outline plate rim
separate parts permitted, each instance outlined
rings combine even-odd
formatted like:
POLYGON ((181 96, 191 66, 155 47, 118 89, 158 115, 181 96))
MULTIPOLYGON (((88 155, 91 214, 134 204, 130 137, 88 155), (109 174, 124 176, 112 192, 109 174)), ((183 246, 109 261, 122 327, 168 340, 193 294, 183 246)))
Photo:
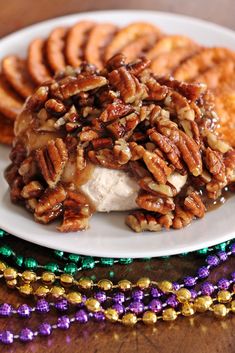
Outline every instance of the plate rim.
MULTIPOLYGON (((49 26, 53 22, 57 22, 61 20, 70 21, 75 23, 77 20, 91 16, 96 16, 98 13, 102 18, 102 15, 128 15, 128 13, 142 17, 145 22, 148 15, 154 15, 162 17, 167 17, 168 19, 175 19, 192 22, 197 26, 206 26, 209 31, 219 31, 235 40, 235 31, 229 28, 204 20, 190 16, 180 14, 176 14, 162 11, 147 10, 129 9, 116 9, 114 10, 100 10, 83 12, 61 16, 42 21, 36 23, 15 31, 7 35, 0 39, 0 45, 4 45, 8 41, 14 40, 15 36, 21 36, 28 35, 28 31, 36 31, 45 26, 49 26)), ((156 256, 156 248, 155 251, 151 249, 140 255, 139 250, 132 251, 131 257, 138 258, 149 256, 153 257, 175 255, 187 251, 191 252, 199 249, 199 244, 185 246, 182 244, 178 251, 171 247, 163 252, 158 250, 158 254, 156 256)), ((40 238, 41 242, 37 238, 30 240, 25 236, 16 231, 12 232, 11 228, 2 223, 2 219, 0 219, 0 227, 10 233, 14 233, 14 235, 31 243, 52 249, 51 244, 47 243, 47 238, 40 238)), ((93 256, 110 256, 109 251, 105 250, 101 253, 97 253, 95 249, 86 251, 82 251, 82 254, 93 256)), ((208 239, 201 242, 200 248, 211 246, 218 244, 218 239, 212 240, 208 239)), ((223 242, 232 239, 234 236, 233 231, 232 234, 227 234, 221 237, 220 238, 219 242, 223 242)), ((61 246, 57 246, 56 249, 71 252, 68 248, 66 250, 66 242, 61 246)), ((116 256, 112 254, 112 258, 123 257, 130 257, 126 254, 116 256)), ((79 249, 74 252, 81 254, 79 249)), ((127 23, 131 21, 127 21, 127 23)))

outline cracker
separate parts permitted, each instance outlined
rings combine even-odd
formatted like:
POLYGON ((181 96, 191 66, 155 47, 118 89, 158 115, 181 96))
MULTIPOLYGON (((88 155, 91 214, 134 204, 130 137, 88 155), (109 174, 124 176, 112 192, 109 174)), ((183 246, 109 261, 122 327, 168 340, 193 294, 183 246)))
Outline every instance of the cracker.
POLYGON ((14 136, 14 126, 13 122, 9 121, 4 115, 0 114, 0 143, 9 145, 12 144, 14 136))
POLYGON ((205 48, 200 52, 192 57, 188 59, 174 71, 174 77, 178 80, 187 81, 191 82, 192 81, 207 70, 211 68, 215 65, 224 60, 228 58, 235 59, 235 53, 228 49, 220 47, 216 47, 212 48, 205 48))
POLYGON ((106 46, 110 41, 114 34, 117 30, 117 26, 114 25, 109 23, 105 23, 103 24, 97 24, 90 32, 87 42, 87 44, 84 50, 84 57, 86 61, 93 64, 99 69, 103 68, 103 63, 102 56, 104 49, 106 46))
POLYGON ((48 63, 51 69, 54 73, 56 72, 64 69, 66 65, 66 62, 64 54, 65 42, 67 32, 67 28, 63 27, 56 27, 50 34, 47 40, 46 49, 46 55, 48 63))
POLYGON ((122 50, 122 52, 125 56, 126 57, 126 61, 128 62, 132 61, 142 55, 147 50, 156 42, 158 35, 158 34, 153 32, 142 36, 134 40, 130 43, 125 46, 122 50))
POLYGON ((8 118, 12 120, 14 120, 21 110, 23 105, 23 100, 14 92, 12 88, 8 83, 3 75, 4 74, 0 74, 0 112, 8 118))
POLYGON ((146 53, 147 58, 151 60, 158 56, 164 53, 169 53, 179 48, 194 48, 198 47, 198 44, 197 44, 191 39, 185 36, 179 35, 170 35, 162 38, 146 53))
POLYGON ((45 52, 45 48, 46 42, 44 39, 38 38, 32 41, 29 46, 28 51, 28 56, 27 60, 28 70, 32 78, 36 84, 41 84, 42 82, 46 81, 51 78, 51 74, 48 68, 46 63, 45 52))
POLYGON ((35 86, 31 79, 31 78, 28 71, 27 66, 26 60, 20 58, 20 57, 13 55, 9 55, 2 60, 2 71, 6 79, 9 83, 21 97, 26 98, 32 94, 34 90, 35 86))
POLYGON ((217 95, 215 100, 216 108, 217 113, 220 119, 220 126, 217 131, 221 134, 222 138, 228 142, 234 147, 235 147, 235 89, 233 90, 227 90, 219 95, 217 95))
POLYGON ((185 47, 186 48, 181 47, 183 48, 177 48, 172 51, 167 53, 163 53, 159 55, 154 59, 152 61, 150 66, 153 71, 156 75, 167 75, 172 73, 181 63, 183 61, 193 55, 194 55, 197 50, 198 49, 194 48, 190 47, 191 48, 185 47))
POLYGON ((84 47, 89 33, 92 29, 94 27, 95 23, 90 21, 81 21, 73 26, 69 31, 67 35, 65 46, 65 53, 66 59, 69 65, 76 67, 80 65, 83 59, 84 55, 84 47))
POLYGON ((160 30, 155 26, 149 23, 141 22, 135 22, 121 29, 116 35, 107 47, 105 51, 105 59, 106 61, 110 58, 117 53, 122 51, 123 48, 133 41, 144 35, 152 33, 160 33, 160 30))

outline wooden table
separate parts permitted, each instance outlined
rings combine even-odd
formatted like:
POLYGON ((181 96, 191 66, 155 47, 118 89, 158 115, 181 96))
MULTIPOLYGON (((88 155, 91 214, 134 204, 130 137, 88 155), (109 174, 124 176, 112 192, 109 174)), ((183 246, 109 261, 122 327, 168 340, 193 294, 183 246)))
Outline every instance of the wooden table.
MULTIPOLYGON (((225 320, 217 320, 210 314, 203 314, 190 318, 180 318, 171 324, 159 322, 153 327, 147 327, 140 325, 134 328, 124 328, 118 325, 99 323, 101 324, 91 323, 83 326, 75 325, 68 331, 55 332, 49 339, 37 339, 32 343, 24 346, 19 343, 7 348, 0 347, 0 352, 39 352, 58 353, 62 352, 95 353, 130 353, 134 352, 143 353, 194 353, 198 352, 203 353, 233 353, 235 349, 235 316, 230 316, 225 320)), ((203 18, 235 29, 234 19, 235 5, 234 0, 224 0, 223 5, 220 0, 207 1, 203 0, 194 1, 176 0, 158 0, 130 1, 100 0, 96 2, 89 0, 84 1, 46 0, 35 1, 27 0, 9 0, 1 1, 0 14, 0 37, 33 23, 58 16, 83 11, 102 9, 129 8, 140 8, 176 12, 203 18)), ((184 258, 175 257, 168 260, 155 260, 151 262, 136 262, 129 266, 116 266, 113 279, 116 281, 124 276, 134 280, 144 274, 154 279, 162 279, 177 280, 188 274, 193 274, 203 260, 194 256, 184 258)), ((14 239, 13 246, 26 255, 30 254, 39 258, 43 263, 51 261, 51 256, 45 255, 47 251, 24 242, 14 239)), ((1 301, 6 301, 16 304, 22 303, 27 300, 19 296, 14 290, 7 289, 1 281, 0 294, 1 301)), ((216 274, 212 274, 210 279, 214 281, 220 277, 228 275, 235 267, 235 259, 231 259, 226 265, 220 267, 216 274)), ((15 331, 21 327, 22 322, 13 318, 7 326, 7 320, 0 319, 0 329, 7 327, 15 331)), ((35 316, 24 324, 36 328, 39 322, 43 320, 41 316, 35 316)), ((109 268, 95 271, 96 278, 109 277, 109 268)), ((56 320, 56 316, 51 316, 51 321, 56 320)))

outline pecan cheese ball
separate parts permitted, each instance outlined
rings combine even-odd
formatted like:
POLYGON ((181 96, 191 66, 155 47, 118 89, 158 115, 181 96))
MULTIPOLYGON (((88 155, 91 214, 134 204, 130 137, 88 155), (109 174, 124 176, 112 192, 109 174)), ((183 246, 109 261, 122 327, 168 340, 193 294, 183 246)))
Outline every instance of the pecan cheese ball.
POLYGON ((62 219, 58 230, 62 232, 77 231, 87 229, 90 216, 96 211, 133 210, 126 218, 126 224, 135 231, 156 231, 172 227, 178 229, 187 225, 195 218, 203 217, 209 204, 220 199, 223 192, 234 181, 235 159, 235 151, 216 134, 218 119, 214 109, 213 97, 204 84, 189 84, 175 80, 171 77, 156 77, 149 68, 150 61, 144 58, 128 64, 122 54, 117 54, 108 61, 105 68, 99 71, 93 66, 84 63, 77 69, 67 68, 39 87, 27 101, 15 124, 15 140, 10 156, 12 163, 4 173, 9 184, 12 202, 20 203, 33 213, 35 220, 45 224, 57 219, 62 219))

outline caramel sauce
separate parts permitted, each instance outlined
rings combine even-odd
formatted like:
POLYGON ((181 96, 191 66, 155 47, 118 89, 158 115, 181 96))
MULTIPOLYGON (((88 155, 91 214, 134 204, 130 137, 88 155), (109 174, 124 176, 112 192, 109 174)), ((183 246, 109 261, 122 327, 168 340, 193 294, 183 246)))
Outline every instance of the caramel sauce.
POLYGON ((216 200, 207 199, 205 202, 205 205, 208 213, 209 212, 217 209, 221 206, 230 198, 234 196, 234 192, 233 192, 227 187, 222 191, 222 195, 216 200))

